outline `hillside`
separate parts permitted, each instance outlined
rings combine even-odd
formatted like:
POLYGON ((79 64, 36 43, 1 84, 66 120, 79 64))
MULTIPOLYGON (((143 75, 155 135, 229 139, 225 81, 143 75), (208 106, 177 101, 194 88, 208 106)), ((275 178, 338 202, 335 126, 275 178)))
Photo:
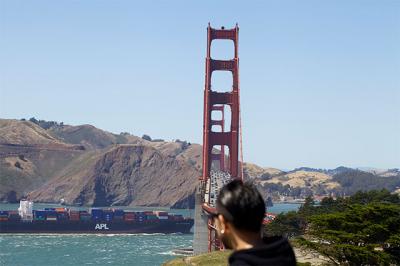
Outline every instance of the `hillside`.
POLYGON ((0 119, 0 144, 17 144, 21 145, 42 144, 57 144, 61 143, 59 140, 53 137, 45 130, 39 126, 29 121, 22 121, 10 119, 0 119))
POLYGON ((49 180, 70 161, 84 152, 84 148, 78 145, 72 145, 64 143, 53 137, 44 129, 31 122, 27 121, 10 120, 0 119, 0 201, 14 202, 32 190, 39 187, 49 180))
POLYGON ((174 142, 156 141, 149 141, 127 133, 115 134, 101 130, 90 125, 73 126, 38 120, 25 121, 0 119, 0 132, 7 132, 1 136, 4 144, 0 144, 0 201, 13 202, 25 195, 29 194, 31 199, 40 202, 58 202, 62 199, 71 204, 98 205, 150 205, 184 207, 193 204, 194 185, 201 171, 201 146, 178 140, 174 142))
POLYGON ((73 144, 78 144, 82 145, 87 149, 91 150, 96 149, 100 149, 105 148, 111 145, 118 144, 125 144, 132 143, 130 144, 142 143, 144 140, 138 137, 127 134, 121 134, 117 135, 106 131, 101 130, 91 125, 81 125, 77 126, 63 125, 49 128, 49 134, 66 143, 73 144))
POLYGON ((56 202, 63 198, 67 204, 72 204, 98 206, 123 205, 168 206, 178 205, 183 201, 189 201, 195 189, 195 181, 199 175, 195 167, 184 160, 171 156, 166 156, 150 145, 117 145, 101 153, 95 153, 77 159, 61 172, 60 176, 53 179, 40 188, 30 193, 30 198, 39 202, 56 202))
MULTIPOLYGON (((182 207, 193 206, 195 184, 201 173, 202 153, 202 146, 178 140, 173 141, 153 140, 148 136, 141 138, 128 133, 116 134, 102 130, 90 125, 82 125, 74 126, 56 122, 32 119, 25 121, 0 118, 0 202, 13 202, 28 194, 34 201, 49 202, 58 202, 63 198, 68 204, 99 205, 120 205, 167 206, 182 207)), ((379 174, 343 167, 332 169, 316 169, 304 167, 285 172, 275 168, 264 168, 251 163, 244 163, 245 180, 253 180, 265 197, 271 197, 275 201, 281 200, 303 198, 309 195, 319 196, 330 195, 349 195, 360 189, 375 189, 384 188, 393 191, 400 189, 400 174, 398 169, 380 170, 379 174)))
POLYGON ((280 184, 284 186, 288 185, 291 187, 309 187, 324 186, 328 188, 334 188, 339 186, 339 183, 332 181, 332 177, 324 173, 314 172, 300 171, 296 171, 283 175, 275 176, 270 179, 260 182, 261 184, 270 183, 280 184))
POLYGON ((250 163, 246 162, 248 163, 244 163, 244 173, 247 177, 251 179, 258 178, 264 179, 279 175, 283 173, 284 172, 280 170, 275 168, 264 168, 254 164, 250 163))
POLYGON ((400 175, 397 169, 390 170, 391 174, 387 175, 389 171, 383 171, 384 175, 378 175, 371 173, 345 167, 339 167, 335 169, 316 169, 303 167, 287 172, 282 172, 273 176, 265 175, 255 179, 255 182, 258 186, 260 190, 265 197, 269 196, 275 201, 297 199, 303 199, 308 196, 317 196, 318 198, 329 195, 336 196, 348 196, 353 194, 360 190, 366 191, 373 190, 386 189, 393 192, 400 188, 400 175))

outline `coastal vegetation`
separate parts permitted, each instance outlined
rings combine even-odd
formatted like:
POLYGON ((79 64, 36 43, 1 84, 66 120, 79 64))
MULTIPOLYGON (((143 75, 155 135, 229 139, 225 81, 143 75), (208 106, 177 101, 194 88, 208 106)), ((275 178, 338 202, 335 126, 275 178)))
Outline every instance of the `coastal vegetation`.
POLYGON ((384 189, 365 192, 360 191, 349 197, 336 199, 329 197, 324 198, 319 204, 315 204, 313 197, 308 197, 305 202, 299 210, 278 215, 274 221, 264 227, 264 233, 268 235, 286 235, 297 246, 314 250, 328 258, 332 264, 339 265, 398 265, 400 261, 400 197, 396 194, 392 194, 384 189))

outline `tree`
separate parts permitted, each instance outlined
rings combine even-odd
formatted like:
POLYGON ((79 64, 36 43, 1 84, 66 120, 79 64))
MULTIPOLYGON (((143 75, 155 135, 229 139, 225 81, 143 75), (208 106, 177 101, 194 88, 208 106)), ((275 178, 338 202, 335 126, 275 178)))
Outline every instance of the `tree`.
POLYGON ((277 215, 273 221, 264 227, 264 234, 269 236, 282 235, 289 238, 303 234, 306 226, 306 222, 303 216, 299 215, 296 211, 290 211, 290 212, 283 214, 277 215))
POLYGON ((305 216, 307 216, 311 215, 314 211, 315 207, 314 209, 315 202, 312 196, 307 196, 304 203, 299 209, 299 213, 305 216))
POLYGON ((399 195, 391 194, 386 190, 377 190, 366 192, 358 192, 348 198, 325 198, 316 206, 312 197, 308 197, 299 210, 279 215, 269 224, 265 226, 264 232, 268 235, 282 235, 295 238, 295 242, 303 246, 313 249, 329 258, 332 263, 339 265, 400 265, 400 202, 399 195))
POLYGON ((351 203, 355 203, 364 204, 372 202, 384 202, 399 203, 400 205, 400 198, 398 194, 391 194, 387 189, 384 189, 380 190, 375 190, 364 192, 366 191, 360 191, 356 192, 353 196, 350 197, 350 201, 351 203))
POLYGON ((29 119, 29 121, 34 123, 37 124, 38 122, 38 120, 33 117, 29 119))
POLYGON ((152 141, 151 137, 148 135, 144 134, 142 137, 142 139, 149 141, 152 141))
POLYGON ((21 162, 16 161, 18 162, 15 162, 14 166, 22 170, 23 168, 21 164, 19 163, 21 162))
POLYGON ((391 263, 400 263, 400 258, 395 256, 400 247, 397 240, 400 235, 400 205, 380 203, 372 203, 364 205, 356 204, 351 205, 344 211, 320 214, 310 217, 310 225, 307 234, 309 239, 314 241, 302 239, 302 243, 311 247, 324 254, 330 254, 333 260, 341 264, 354 265, 388 265, 391 263))
POLYGON ((260 178, 262 180, 267 180, 271 178, 271 174, 269 173, 263 173, 260 178))
POLYGON ((266 205, 266 207, 272 207, 273 206, 273 202, 271 197, 267 197, 267 199, 265 203, 266 205))

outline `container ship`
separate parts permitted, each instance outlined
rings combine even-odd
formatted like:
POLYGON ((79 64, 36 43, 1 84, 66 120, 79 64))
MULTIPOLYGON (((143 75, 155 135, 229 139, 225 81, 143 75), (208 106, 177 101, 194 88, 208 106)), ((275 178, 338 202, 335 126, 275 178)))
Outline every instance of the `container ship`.
POLYGON ((120 209, 106 209, 94 208, 87 210, 75 210, 68 208, 46 208, 42 210, 34 210, 32 201, 22 200, 17 211, 0 211, 0 233, 46 233, 85 234, 89 233, 102 234, 135 233, 189 233, 194 223, 194 219, 175 214, 171 214, 164 211, 128 211, 120 209))

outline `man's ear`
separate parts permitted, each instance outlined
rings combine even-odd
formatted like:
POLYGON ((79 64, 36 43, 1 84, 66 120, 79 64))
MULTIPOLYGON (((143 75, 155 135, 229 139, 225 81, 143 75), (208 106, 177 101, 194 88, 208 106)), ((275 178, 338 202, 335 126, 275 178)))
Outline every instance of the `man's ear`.
POLYGON ((220 231, 221 229, 220 233, 222 234, 226 233, 230 233, 231 229, 231 225, 230 224, 225 218, 223 215, 219 214, 218 217, 218 218, 220 225, 220 231))

